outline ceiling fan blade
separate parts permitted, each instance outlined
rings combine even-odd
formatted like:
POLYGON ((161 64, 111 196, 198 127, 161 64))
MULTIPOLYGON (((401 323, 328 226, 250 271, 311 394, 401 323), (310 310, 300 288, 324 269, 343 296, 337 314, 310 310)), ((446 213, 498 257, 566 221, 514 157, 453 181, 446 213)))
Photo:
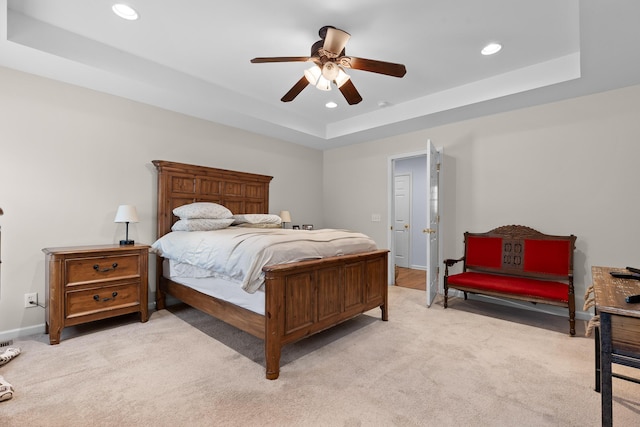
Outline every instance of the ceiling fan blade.
POLYGON ((306 77, 304 75, 281 99, 282 102, 289 102, 295 99, 297 96, 309 83, 306 77))
POLYGON ((362 101, 362 98, 350 79, 343 84, 339 87, 339 89, 347 101, 349 105, 357 104, 362 101))
POLYGON ((327 30, 324 42, 323 49, 328 52, 334 55, 333 57, 336 57, 340 55, 344 49, 350 37, 350 34, 344 31, 337 29, 333 27, 328 27, 327 30))
POLYGON ((340 65, 354 69, 372 72, 397 77, 403 77, 406 73, 406 68, 403 64, 399 64, 382 61, 352 57, 342 57, 340 60, 340 65))
POLYGON ((259 57, 251 59, 250 63, 262 63, 283 62, 305 62, 310 60, 310 57, 259 57))

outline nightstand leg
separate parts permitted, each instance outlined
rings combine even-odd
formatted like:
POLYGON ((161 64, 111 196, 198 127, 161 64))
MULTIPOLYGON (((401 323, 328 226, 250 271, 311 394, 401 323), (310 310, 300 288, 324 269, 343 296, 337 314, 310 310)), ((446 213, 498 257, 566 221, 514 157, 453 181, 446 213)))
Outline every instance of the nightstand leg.
POLYGON ((49 331, 50 345, 55 345, 60 343, 61 329, 62 328, 54 329, 48 328, 50 329, 49 331))

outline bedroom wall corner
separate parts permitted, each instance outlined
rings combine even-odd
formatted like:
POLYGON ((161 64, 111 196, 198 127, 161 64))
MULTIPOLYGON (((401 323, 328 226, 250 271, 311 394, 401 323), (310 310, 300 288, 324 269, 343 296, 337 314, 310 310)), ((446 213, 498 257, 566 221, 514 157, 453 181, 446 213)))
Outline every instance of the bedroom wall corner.
MULTIPOLYGON (((270 188, 270 211, 290 210, 296 220, 322 225, 322 152, 295 144, 186 116, 144 104, 0 67, 0 116, 2 120, 0 144, 0 204, 6 213, 2 217, 2 288, 0 298, 0 340, 44 330, 44 309, 23 307, 23 294, 37 291, 40 302, 45 299, 44 256, 41 248, 116 243, 125 236, 124 224, 113 223, 118 204, 131 204, 136 206, 140 221, 129 226, 129 236, 137 242, 150 244, 155 240, 156 174, 151 161, 157 159, 256 173, 273 176, 270 188)), ((155 292, 155 258, 150 256, 150 302, 155 292)))
MULTIPOLYGON (((547 234, 575 234, 577 238, 574 267, 577 306, 582 308, 581 299, 591 282, 591 265, 623 266, 640 264, 640 256, 634 240, 640 235, 640 223, 637 219, 640 200, 632 196, 640 179, 640 170, 635 164, 640 155, 640 145, 637 141, 640 130, 640 85, 435 127, 394 137, 324 151, 324 208, 331 226, 357 229, 371 235, 382 248, 388 246, 387 183, 388 157, 424 150, 428 139, 436 146, 443 147, 444 157, 441 215, 447 225, 443 232, 443 258, 461 257, 464 231, 483 232, 502 225, 516 224, 527 225, 547 234), (382 222, 371 222, 372 212, 382 213, 382 222)), ((548 307, 552 313, 564 314, 555 307, 548 307)), ((583 317, 590 317, 590 313, 578 313, 583 317)))

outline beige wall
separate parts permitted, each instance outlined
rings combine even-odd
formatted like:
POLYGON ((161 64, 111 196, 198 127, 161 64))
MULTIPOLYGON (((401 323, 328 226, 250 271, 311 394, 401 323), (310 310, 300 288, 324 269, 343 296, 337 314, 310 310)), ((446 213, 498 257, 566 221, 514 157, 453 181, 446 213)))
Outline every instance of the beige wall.
POLYGON ((40 308, 23 308, 23 294, 38 291, 41 304, 45 298, 43 247, 115 243, 125 236, 124 225, 113 222, 118 204, 134 204, 140 216, 140 223, 130 225, 130 237, 139 242, 152 243, 155 237, 155 195, 156 175, 150 160, 160 159, 257 173, 274 176, 271 186, 270 199, 271 213, 277 213, 282 209, 290 209, 294 221, 322 226, 322 153, 316 150, 192 118, 111 96, 0 67, 0 205, 5 213, 0 219, 2 230, 2 258, 0 292, 0 339, 44 330, 44 310, 40 308))
MULTIPOLYGON (((594 265, 640 266, 640 199, 638 190, 640 181, 640 85, 629 88, 462 122, 353 146, 325 151, 324 156, 324 206, 327 226, 341 226, 359 229, 369 234, 382 246, 388 247, 387 231, 390 224, 387 212, 388 192, 388 167, 389 157, 424 150, 428 139, 444 152, 441 193, 444 249, 444 258, 462 256, 463 231, 484 232, 501 225, 516 224, 526 225, 548 234, 574 234, 578 237, 575 257, 576 307, 581 310, 584 291, 591 283, 590 267, 594 265), (371 213, 382 213, 382 222, 371 222, 371 213)), ((556 313, 555 308, 538 307, 556 313)))
POLYGON ((444 150, 441 199, 445 258, 461 256, 463 231, 485 231, 503 224, 524 224, 550 234, 574 234, 578 236, 575 267, 577 307, 589 283, 591 265, 640 265, 637 186, 640 182, 640 119, 640 86, 453 124, 390 138, 322 152, 11 70, 0 68, 0 205, 6 213, 0 219, 2 230, 2 263, 0 293, 0 339, 43 330, 44 310, 40 308, 23 309, 23 293, 38 292, 42 303, 44 296, 44 247, 118 242, 124 233, 124 226, 112 222, 118 204, 136 204, 141 222, 130 226, 130 236, 140 242, 151 243, 155 236, 155 174, 150 160, 161 159, 272 175, 271 212, 289 208, 296 223, 357 229, 371 235, 381 247, 388 247, 388 158, 425 149, 427 138, 444 150), (371 213, 380 213, 383 221, 371 223, 371 213))

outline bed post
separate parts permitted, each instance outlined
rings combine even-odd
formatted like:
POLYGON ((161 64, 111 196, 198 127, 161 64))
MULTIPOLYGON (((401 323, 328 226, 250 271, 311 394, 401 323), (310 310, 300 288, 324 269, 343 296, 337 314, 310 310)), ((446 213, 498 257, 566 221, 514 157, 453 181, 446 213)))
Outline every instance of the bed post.
MULTIPOLYGON (((167 162, 155 160, 152 162, 156 168, 157 172, 157 220, 156 239, 170 231, 171 223, 171 219, 167 212, 171 213, 171 208, 169 205, 167 183, 165 177, 165 172, 162 167, 167 162)), ((156 255, 156 285, 155 296, 156 310, 160 310, 165 308, 165 297, 161 283, 163 279, 163 260, 160 256, 156 255)))
POLYGON ((272 276, 268 274, 265 277, 265 289, 267 298, 265 302, 265 334, 264 338, 266 366, 266 379, 274 380, 279 377, 281 350, 282 346, 281 338, 284 330, 285 311, 284 308, 284 277, 281 275, 272 276))

